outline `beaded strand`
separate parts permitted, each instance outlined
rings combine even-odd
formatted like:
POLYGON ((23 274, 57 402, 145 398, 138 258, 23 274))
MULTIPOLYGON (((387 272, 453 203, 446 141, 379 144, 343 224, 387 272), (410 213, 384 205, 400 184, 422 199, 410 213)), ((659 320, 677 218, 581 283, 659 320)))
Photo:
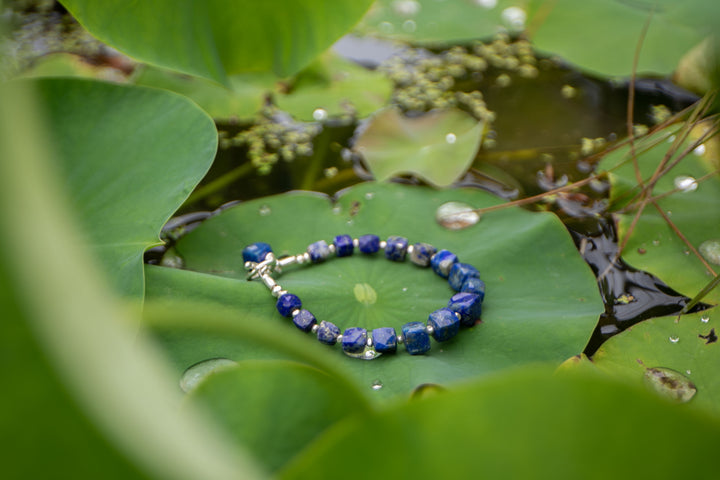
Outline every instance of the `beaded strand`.
POLYGON ((431 348, 430 341, 431 336, 438 342, 445 342, 459 333, 460 326, 471 327, 480 319, 485 292, 485 284, 480 278, 479 271, 471 265, 459 262, 457 256, 447 250, 439 250, 427 243, 409 244, 406 238, 392 235, 382 242, 378 236, 369 234, 354 238, 348 235, 337 235, 329 245, 324 239, 310 244, 302 254, 276 258, 269 244, 260 241, 244 247, 242 254, 245 267, 248 271, 248 281, 259 278, 277 299, 276 308, 281 315, 291 318, 295 326, 302 331, 313 333, 321 343, 331 345, 340 344, 344 353, 357 358, 372 359, 384 353, 395 353, 400 343, 410 355, 426 354, 431 348), (283 267, 295 264, 322 263, 331 256, 344 257, 353 255, 355 249, 365 255, 374 255, 382 249, 387 260, 402 262, 409 256, 411 262, 419 267, 430 268, 439 276, 448 280, 450 287, 457 292, 451 298, 446 307, 438 309, 430 314, 426 323, 415 321, 404 324, 399 336, 393 327, 376 328, 370 332, 360 327, 350 327, 341 332, 336 325, 328 321, 318 321, 310 311, 303 309, 300 298, 282 288, 271 274, 281 274, 283 267))

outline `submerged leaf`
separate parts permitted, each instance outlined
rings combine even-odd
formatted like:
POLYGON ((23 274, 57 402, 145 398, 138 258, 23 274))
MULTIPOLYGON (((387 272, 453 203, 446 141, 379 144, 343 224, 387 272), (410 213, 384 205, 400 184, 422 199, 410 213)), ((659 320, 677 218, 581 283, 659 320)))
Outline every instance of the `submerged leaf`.
POLYGON ((458 179, 472 163, 479 147, 482 137, 484 123, 476 121, 472 116, 457 109, 435 110, 416 118, 405 117, 396 107, 389 107, 379 112, 370 119, 369 124, 357 140, 355 147, 363 156, 376 179, 382 181, 400 174, 413 174, 434 185, 443 187, 448 186, 458 179))

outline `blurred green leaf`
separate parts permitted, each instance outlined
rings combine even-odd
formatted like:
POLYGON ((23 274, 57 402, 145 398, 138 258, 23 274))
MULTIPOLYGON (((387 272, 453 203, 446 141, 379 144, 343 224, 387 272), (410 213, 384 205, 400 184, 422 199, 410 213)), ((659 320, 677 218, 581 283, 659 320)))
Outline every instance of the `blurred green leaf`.
POLYGON ((631 74, 636 47, 641 40, 641 33, 646 22, 650 19, 648 31, 642 43, 637 69, 638 73, 668 74, 674 70, 683 55, 715 31, 720 21, 720 2, 701 0, 678 1, 674 0, 634 1, 612 0, 588 0, 581 2, 570 0, 532 0, 528 6, 530 33, 533 43, 539 50, 559 56, 583 69, 609 76, 622 76, 631 74))
POLYGON ((593 361, 598 368, 609 373, 626 377, 640 384, 647 369, 667 368, 677 371, 695 384, 697 391, 690 405, 703 407, 720 416, 720 378, 717 374, 717 369, 720 364, 720 342, 712 340, 713 334, 720 335, 720 310, 715 308, 700 313, 684 315, 679 318, 675 316, 647 320, 633 326, 605 342, 593 356, 593 361))
POLYGON ((369 124, 362 132, 355 143, 355 149, 362 154, 376 180, 382 181, 401 174, 413 174, 436 186, 447 187, 457 180, 472 164, 482 139, 484 124, 465 112, 455 109, 434 110, 414 118, 405 117, 397 107, 389 107, 371 117, 369 124))
MULTIPOLYGON (((103 277, 90 259, 68 206, 70 202, 50 153, 56 146, 43 128, 47 123, 42 102, 34 102, 33 87, 46 95, 50 87, 65 86, 60 92, 73 96, 74 81, 53 82, 15 82, 0 86, 0 181, 0 299, 3 319, 0 338, 6 390, 0 401, 4 440, 3 474, 8 478, 228 478, 237 474, 246 478, 262 478, 256 466, 242 456, 242 451, 231 451, 194 411, 179 412, 180 398, 168 388, 168 374, 156 351, 143 341, 135 341, 135 318, 111 294, 103 277)), ((82 145, 91 131, 73 138, 82 145)), ((64 121, 73 122, 71 113, 64 121)))
POLYGON ((270 2, 213 0, 203 2, 163 0, 129 3, 122 0, 107 0, 100 3, 92 0, 62 0, 62 4, 96 37, 128 55, 144 62, 213 80, 228 85, 228 76, 246 72, 273 72, 281 76, 289 76, 299 71, 344 34, 358 21, 371 4, 371 0, 279 0, 270 2))
POLYGON ((517 371, 406 404, 394 405, 369 418, 350 419, 332 429, 286 469, 280 478, 337 478, 339 471, 347 479, 386 478, 438 479, 443 478, 522 478, 587 479, 685 478, 712 478, 716 472, 715 453, 720 436, 720 424, 716 419, 680 409, 641 390, 598 376, 553 376, 547 371, 535 368, 517 371), (355 469, 353 459, 363 459, 362 464, 355 469))
MULTIPOLYGON (((705 241, 720 239, 720 174, 708 175, 716 169, 695 153, 690 153, 658 181, 653 191, 653 196, 669 194, 656 202, 692 245, 698 250, 705 241)), ((627 243, 622 256, 630 265, 652 273, 680 292, 693 298, 712 279, 707 270, 672 229, 652 204, 648 203, 627 243)), ((608 154, 601 162, 597 168, 607 170, 622 164, 611 173, 611 197, 616 205, 625 205, 638 191, 633 164, 629 160, 629 146, 608 154)), ((646 138, 637 145, 637 160, 643 179, 649 179, 671 146, 670 130, 665 130, 646 138), (645 148, 654 144, 654 148, 645 148)), ((619 234, 621 243, 629 232, 636 211, 632 209, 619 215, 619 234)), ((715 289, 704 300, 711 302, 720 302, 720 290, 715 289)), ((678 154, 686 148, 689 142, 679 147, 678 154)))
POLYGON ((316 369, 298 363, 277 361, 247 361, 211 375, 189 394, 190 403, 209 408, 214 417, 237 442, 249 451, 270 471, 275 471, 284 465, 331 425, 343 418, 367 412, 366 402, 333 377, 316 369))
POLYGON ((158 236, 162 226, 188 195, 206 172, 213 159, 217 143, 217 134, 212 120, 195 105, 181 96, 160 90, 112 84, 82 79, 45 78, 34 80, 50 128, 49 132, 74 211, 81 221, 87 244, 104 267, 120 293, 139 299, 143 296, 142 255, 146 248, 160 243, 158 236))
MULTIPOLYGON (((187 268, 204 274, 161 268, 147 268, 147 294, 149 300, 198 300, 226 306, 236 311, 237 322, 266 323, 284 327, 283 342, 308 340, 286 319, 277 315, 274 299, 260 282, 246 282, 240 252, 249 242, 268 241, 278 255, 301 253, 309 243, 344 233, 356 236, 370 232, 383 236, 398 234, 456 252, 461 260, 477 266, 488 287, 482 322, 444 344, 435 344, 429 355, 412 357, 403 351, 368 362, 344 356, 338 349, 314 342, 301 343, 305 351, 332 351, 337 365, 357 386, 378 398, 407 393, 424 382, 443 384, 524 363, 546 361, 558 363, 583 349, 602 309, 595 281, 560 221, 552 214, 532 213, 516 208, 485 215, 478 224, 463 230, 446 230, 433 219, 438 206, 450 201, 460 201, 477 208, 496 204, 498 200, 486 193, 472 190, 436 191, 426 188, 367 182, 344 191, 335 208, 322 196, 306 192, 281 195, 244 203, 208 220, 179 241, 176 247, 187 268), (378 391, 370 390, 377 380, 384 385, 378 391)), ((335 322, 342 329, 357 325, 370 329, 385 326, 399 327, 410 320, 425 321, 429 313, 446 305, 452 292, 445 281, 429 270, 385 260, 381 255, 361 258, 360 254, 312 266, 288 268, 278 282, 289 291, 297 294, 317 317, 335 322), (376 303, 362 302, 354 293, 357 284, 376 291, 376 303)), ((173 335, 172 326, 166 327, 160 339, 180 372, 196 362, 219 356, 235 360, 278 357, 277 351, 220 333, 173 335)))

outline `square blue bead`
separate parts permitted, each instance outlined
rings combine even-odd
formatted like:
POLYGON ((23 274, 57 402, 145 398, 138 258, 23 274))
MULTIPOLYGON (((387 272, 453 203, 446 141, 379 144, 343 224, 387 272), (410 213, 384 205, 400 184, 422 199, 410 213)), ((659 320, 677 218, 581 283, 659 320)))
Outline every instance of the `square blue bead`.
POLYGON ((380 240, 377 235, 367 234, 368 235, 363 235, 358 238, 358 245, 359 251, 365 254, 370 254, 377 253, 380 248, 380 240))
POLYGON ((479 271, 471 265, 463 263, 455 263, 450 270, 448 278, 449 285, 456 291, 460 291, 464 283, 470 278, 480 278, 479 271))
POLYGON ((286 317, 290 317, 295 309, 300 309, 302 304, 300 299, 296 295, 287 293, 279 297, 276 304, 276 308, 280 314, 286 317))
POLYGON ((317 331, 317 339, 322 343, 330 345, 334 345, 337 341, 337 337, 339 336, 340 332, 339 328, 332 323, 322 320, 317 331))
POLYGON ((473 326, 481 316, 482 312, 482 300, 478 294, 468 293, 461 292, 453 295, 448 303, 448 308, 453 311, 459 313, 461 317, 460 321, 463 326, 473 326))
POLYGON ((314 315, 310 312, 308 310, 302 309, 298 314, 293 317, 293 322, 297 328, 305 332, 309 332, 316 323, 316 319, 314 315))
POLYGON ((376 351, 382 353, 394 353, 397 348, 397 336, 394 328, 386 327, 374 329, 372 332, 373 345, 376 351))
POLYGON ((353 254, 354 249, 352 237, 348 235, 339 235, 334 238, 334 244, 336 248, 336 257, 342 257, 349 256, 353 254))
POLYGON ((256 242, 244 248, 242 252, 243 261, 245 262, 249 261, 253 262, 258 263, 262 262, 268 254, 272 252, 271 246, 269 244, 262 242, 256 242))
POLYGON ((318 263, 322 262, 327 259, 330 254, 329 245, 323 240, 312 243, 308 246, 307 251, 309 253, 311 261, 314 263, 318 263))
POLYGON ((345 352, 352 353, 359 353, 363 352, 367 344, 367 330, 359 327, 354 327, 344 330, 342 338, 342 347, 345 352))
POLYGON ((389 236, 386 242, 385 253, 386 258, 393 261, 397 261, 401 262, 405 260, 408 245, 408 241, 406 238, 398 236, 389 236))
POLYGON ((406 350, 409 354, 414 355, 424 354, 430 350, 430 338, 424 324, 420 322, 411 322, 402 326, 402 333, 406 350))
POLYGON ((436 274, 444 278, 448 278, 451 268, 458 260, 457 256, 449 251, 444 249, 437 252, 431 259, 431 267, 436 274))
POLYGON ((479 295, 482 301, 485 295, 485 283, 478 278, 468 278, 463 284, 460 291, 468 293, 474 293, 479 295))
POLYGON ((411 251, 410 256, 410 261, 416 265, 423 267, 429 267, 431 262, 431 257, 436 253, 437 249, 433 246, 429 244, 425 243, 417 243, 413 245, 412 253, 411 251))
POLYGON ((428 325, 432 326, 433 330, 432 336, 439 342, 448 340, 454 337, 458 333, 460 325, 460 319, 456 316, 455 312, 448 308, 443 308, 430 313, 428 320, 428 325))

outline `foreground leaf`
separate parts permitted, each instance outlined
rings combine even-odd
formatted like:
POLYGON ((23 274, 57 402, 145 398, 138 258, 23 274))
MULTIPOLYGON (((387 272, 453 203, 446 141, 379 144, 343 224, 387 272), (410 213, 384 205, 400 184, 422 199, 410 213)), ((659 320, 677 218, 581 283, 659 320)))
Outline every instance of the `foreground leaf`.
POLYGON ((647 370, 660 368, 671 369, 677 372, 695 385, 697 392, 691 400, 691 404, 706 408, 720 416, 720 378, 717 374, 717 369, 720 364, 720 342, 716 341, 720 333, 720 311, 716 308, 703 312, 676 317, 666 317, 648 320, 640 323, 613 337, 600 347, 593 357, 594 364, 603 371, 624 376, 640 384, 647 370))
POLYGON ((247 72, 273 72, 281 76, 290 76, 310 63, 313 58, 328 48, 358 21, 370 5, 371 0, 338 1, 334 0, 278 0, 270 2, 213 0, 203 2, 163 0, 130 3, 120 0, 107 0, 100 3, 90 0, 62 0, 63 4, 93 35, 130 56, 144 62, 213 80, 228 85, 227 76, 247 72), (167 17, 169 21, 157 21, 167 17))
MULTIPOLYGON (((383 237, 399 233, 412 241, 425 241, 457 253, 461 260, 477 266, 488 287, 482 323, 463 331, 447 344, 435 344, 428 355, 413 358, 403 351, 368 362, 346 357, 335 346, 336 366, 360 387, 379 399, 406 393, 422 383, 446 383, 529 362, 543 361, 558 362, 583 350, 602 309, 594 277, 577 252, 564 227, 554 215, 513 209, 486 215, 477 225, 452 232, 435 223, 435 209, 449 201, 462 201, 476 208, 495 204, 498 200, 483 192, 471 190, 440 191, 390 184, 368 183, 350 188, 341 196, 335 208, 322 196, 305 192, 281 195, 244 203, 212 218, 179 241, 176 252, 184 259, 186 268, 203 274, 155 267, 148 270, 148 299, 195 300, 226 306, 237 311, 237 323, 253 319, 285 327, 284 341, 305 340, 292 323, 277 314, 273 298, 260 282, 246 282, 240 252, 245 245, 258 241, 269 241, 278 255, 303 252, 309 243, 343 233, 357 236, 371 231, 383 237), (382 388, 372 392, 371 385, 380 383, 382 388)), ((422 270, 408 262, 400 264, 380 258, 355 255, 308 267, 290 268, 278 279, 283 287, 298 295, 318 318, 333 321, 342 329, 357 325, 370 329, 389 325, 397 329, 409 320, 426 321, 429 313, 445 305, 452 293, 446 282, 429 270, 422 270), (374 304, 367 295, 358 297, 355 292, 375 292, 374 304)), ((163 329, 162 342, 181 371, 200 360, 221 356, 235 360, 277 357, 269 348, 216 334, 172 335, 172 328, 163 329)), ((333 350, 313 341, 303 349, 333 350)))
POLYGON ((362 154, 376 180, 382 181, 401 174, 413 174, 434 185, 442 187, 448 186, 458 179, 472 163, 482 140, 484 123, 476 120, 470 115, 457 109, 439 110, 429 112, 417 118, 407 118, 395 107, 390 107, 379 112, 370 119, 367 128, 363 130, 355 144, 356 150, 362 154))
POLYGON ((158 236, 163 224, 182 203, 209 168, 217 146, 217 134, 212 120, 188 99, 160 90, 112 84, 80 79, 45 78, 34 81, 50 127, 51 140, 75 211, 81 221, 88 245, 122 294, 139 299, 143 296, 142 254, 145 249, 160 242, 158 236))
POLYGON ((404 405, 396 405, 371 417, 346 421, 334 428, 284 471, 281 478, 336 478, 339 470, 349 479, 382 478, 477 478, 480 473, 485 478, 551 478, 566 479, 641 478, 713 477, 716 467, 713 456, 720 438, 720 424, 717 420, 679 409, 642 391, 601 377, 551 376, 548 371, 527 369, 490 379, 404 405), (612 460, 598 460, 598 454, 606 448, 612 448, 612 460), (348 459, 367 459, 360 468, 347 468, 348 459), (664 452, 671 458, 661 461, 657 457, 664 452))

